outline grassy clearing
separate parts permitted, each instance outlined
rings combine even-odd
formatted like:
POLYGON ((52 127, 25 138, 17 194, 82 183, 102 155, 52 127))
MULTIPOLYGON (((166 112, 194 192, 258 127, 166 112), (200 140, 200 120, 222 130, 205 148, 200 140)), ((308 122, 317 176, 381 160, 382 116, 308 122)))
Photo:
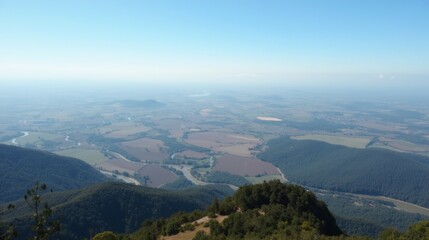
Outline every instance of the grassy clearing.
POLYGON ((332 144, 341 145, 353 148, 363 149, 367 147, 365 146, 370 142, 371 138, 367 137, 361 137, 339 136, 332 135, 312 134, 308 134, 306 135, 294 136, 290 138, 296 140, 312 140, 321 141, 332 144))
POLYGON ((301 122, 308 122, 314 119, 314 118, 310 112, 300 109, 290 109, 283 114, 285 114, 285 118, 283 119, 286 119, 290 121, 301 122))
POLYGON ((70 149, 58 151, 54 152, 59 155, 77 158, 82 160, 91 165, 96 165, 100 164, 105 161, 109 160, 107 157, 98 150, 94 149, 83 149, 73 148, 75 149, 70 149))
POLYGON ((23 146, 28 144, 31 145, 36 145, 40 144, 44 141, 51 141, 56 142, 61 141, 65 138, 64 137, 63 135, 55 134, 44 132, 30 132, 28 136, 23 137, 19 137, 15 140, 18 144, 23 146))
POLYGON ((401 150, 395 148, 379 142, 376 143, 370 146, 372 148, 381 148, 393 151, 399 152, 403 152, 404 151, 399 151, 401 150))
POLYGON ((379 141, 372 145, 371 146, 371 147, 382 148, 394 151, 403 152, 405 152, 417 154, 425 156, 429 156, 429 146, 421 144, 416 144, 409 142, 405 141, 386 138, 380 138, 379 141))
POLYGON ((251 157, 252 155, 251 149, 256 146, 254 145, 256 144, 249 143, 251 144, 239 144, 227 146, 220 147, 214 148, 215 151, 220 152, 246 157, 251 157))
POLYGON ((386 143, 390 146, 397 149, 402 151, 413 152, 429 152, 429 146, 421 144, 416 144, 409 142, 400 140, 396 140, 392 139, 383 138, 379 140, 386 143))
POLYGON ((137 127, 132 127, 120 130, 114 131, 109 134, 107 134, 108 137, 115 138, 122 138, 133 135, 138 133, 145 132, 149 131, 150 129, 149 127, 143 126, 135 126, 137 127))
POLYGON ((146 165, 140 163, 128 162, 122 159, 112 159, 114 160, 105 161, 97 165, 97 168, 111 172, 118 171, 121 173, 126 172, 132 175, 146 165))
POLYGON ((202 147, 211 149, 217 152, 221 152, 236 155, 248 157, 252 156, 250 149, 256 146, 260 142, 259 139, 251 135, 239 134, 235 134, 227 132, 193 132, 189 134, 187 139, 185 139, 186 143, 202 147))
POLYGON ((204 224, 208 223, 211 220, 217 221, 217 222, 221 223, 229 216, 221 216, 219 215, 215 218, 208 218, 207 216, 193 222, 195 228, 193 231, 189 231, 181 232, 175 235, 171 236, 161 236, 161 240, 186 240, 193 239, 198 231, 203 231, 207 233, 208 235, 210 232, 210 228, 208 227, 204 227, 204 224))
POLYGON ((63 111, 52 111, 50 112, 44 112, 41 117, 47 119, 56 119, 60 121, 69 121, 73 120, 73 118, 70 113, 63 111))
POLYGON ((110 125, 104 126, 98 129, 100 134, 106 135, 107 137, 116 138, 122 138, 142 132, 146 132, 152 129, 148 127, 140 124, 136 124, 131 122, 126 122, 124 123, 117 123, 110 125))
POLYGON ((204 225, 199 225, 192 231, 181 232, 176 235, 170 236, 161 236, 161 240, 188 240, 193 239, 196 235, 197 232, 202 230, 208 234, 209 234, 209 227, 204 227, 204 225))
POLYGON ((410 213, 414 213, 421 214, 427 216, 429 216, 429 209, 410 203, 395 199, 382 196, 375 196, 356 194, 352 194, 350 195, 356 196, 362 198, 386 201, 394 204, 397 209, 410 213))
POLYGON ((203 159, 208 157, 208 155, 203 153, 197 152, 191 150, 187 150, 176 154, 177 157, 187 158, 196 159, 203 159))
POLYGON ((427 216, 429 216, 429 209, 421 207, 417 205, 412 204, 398 200, 384 197, 379 197, 383 200, 391 200, 395 205, 398 209, 411 213, 416 213, 421 214, 427 216))
POLYGON ((265 181, 276 180, 284 181, 281 176, 282 175, 263 175, 265 176, 255 177, 245 177, 246 179, 247 180, 253 184, 256 184, 261 183, 265 181))
POLYGON ((210 172, 211 172, 212 169, 210 168, 195 168, 195 170, 198 174, 203 176, 210 172))

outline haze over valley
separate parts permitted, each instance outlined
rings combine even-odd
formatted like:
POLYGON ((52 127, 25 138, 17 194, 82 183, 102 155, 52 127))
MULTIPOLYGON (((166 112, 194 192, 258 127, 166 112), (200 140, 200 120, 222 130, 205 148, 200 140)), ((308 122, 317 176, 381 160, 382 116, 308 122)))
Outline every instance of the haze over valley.
POLYGON ((0 3, 0 239, 92 239, 96 240, 179 239, 343 239, 364 240, 429 239, 429 31, 428 2, 415 0, 405 2, 373 1, 210 1, 6 1, 0 3))
MULTIPOLYGON (((107 93, 95 86, 84 91, 71 87, 64 91, 48 92, 47 88, 32 93, 35 97, 30 101, 21 94, 12 92, 3 94, 3 107, 0 138, 3 144, 47 151, 63 156, 79 159, 112 180, 123 181, 130 184, 167 189, 181 189, 199 185, 227 184, 232 191, 241 186, 275 179, 300 184, 310 189, 327 202, 330 210, 340 218, 339 224, 359 234, 368 234, 367 229, 381 229, 390 225, 402 229, 416 220, 429 218, 429 205, 426 184, 429 173, 429 121, 429 110, 424 103, 409 102, 407 98, 400 104, 389 101, 398 93, 386 92, 390 97, 374 96, 370 99, 359 98, 351 89, 340 94, 314 89, 275 89, 271 91, 224 88, 197 90, 193 89, 146 86, 142 84, 130 88, 114 89, 107 93), (346 224, 358 220, 371 227, 359 231, 346 224), (383 216, 395 217, 395 223, 386 221, 383 216), (368 213, 369 208, 377 208, 381 213, 368 213), (363 216, 377 218, 369 221, 361 220, 363 216), (349 209, 353 214, 345 214, 345 208, 349 209)), ((55 191, 64 189, 51 184, 55 191)), ((370 230, 370 234, 376 235, 379 230, 370 230)), ((31 181, 27 181, 25 188, 31 187, 31 181)), ((49 180, 39 176, 39 180, 49 180)), ((36 176, 29 179, 37 180, 36 176)))

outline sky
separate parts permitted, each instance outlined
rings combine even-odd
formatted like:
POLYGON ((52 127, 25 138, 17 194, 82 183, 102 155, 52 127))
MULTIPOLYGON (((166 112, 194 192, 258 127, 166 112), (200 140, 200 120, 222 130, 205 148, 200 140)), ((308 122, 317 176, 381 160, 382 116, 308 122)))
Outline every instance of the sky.
POLYGON ((302 0, 298 1, 208 0, 189 1, 167 0, 142 1, 76 0, 71 1, 45 0, 0 0, 0 81, 111 81, 120 83, 124 81, 149 82, 234 82, 239 83, 260 82, 275 82, 338 83, 381 82, 389 84, 410 82, 429 82, 429 1, 395 0, 318 1, 302 0))

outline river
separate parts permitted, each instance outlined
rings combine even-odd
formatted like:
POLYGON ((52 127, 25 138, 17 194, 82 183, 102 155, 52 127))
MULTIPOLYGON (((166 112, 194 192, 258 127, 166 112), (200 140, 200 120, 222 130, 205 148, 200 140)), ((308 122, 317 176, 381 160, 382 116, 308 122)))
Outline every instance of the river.
POLYGON ((26 131, 25 131, 20 132, 24 135, 21 136, 16 138, 14 138, 11 140, 12 144, 17 145, 18 145, 17 140, 18 138, 22 138, 27 137, 30 133, 26 131))
MULTIPOLYGON (((429 216, 429 208, 422 207, 417 205, 396 199, 391 198, 382 196, 373 196, 369 195, 357 194, 345 192, 339 192, 342 194, 347 194, 358 197, 369 199, 373 199, 386 201, 394 204, 395 208, 411 213, 417 213, 429 216)), ((196 178, 191 174, 192 166, 186 165, 160 164, 158 164, 164 166, 171 167, 183 173, 185 178, 191 182, 196 185, 202 185, 217 184, 215 183, 202 181, 196 178)), ((284 180, 286 182, 299 185, 307 189, 311 190, 315 190, 328 193, 335 194, 335 192, 323 189, 314 188, 307 186, 288 181, 283 172, 278 168, 277 169, 284 180)), ((124 181, 140 185, 138 181, 132 178, 126 177, 121 175, 117 175, 118 178, 124 178, 124 181), (135 183, 138 182, 138 184, 135 183)), ((146 165, 145 163, 138 162, 132 161, 128 159, 120 154, 113 152, 116 156, 128 162, 136 163, 146 165)), ((236 185, 227 184, 232 190, 237 190, 238 188, 236 185)), ((170 158, 174 159, 175 155, 176 154, 172 154, 170 158)), ((27 133, 23 137, 28 135, 28 132, 22 132, 27 133)))

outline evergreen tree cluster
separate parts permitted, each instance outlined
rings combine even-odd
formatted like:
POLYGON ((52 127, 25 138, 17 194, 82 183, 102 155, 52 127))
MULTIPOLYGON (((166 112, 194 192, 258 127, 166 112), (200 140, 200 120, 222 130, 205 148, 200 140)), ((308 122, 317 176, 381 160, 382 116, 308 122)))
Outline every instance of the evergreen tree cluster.
MULTIPOLYGON (((229 187, 212 185, 192 188, 179 191, 172 191, 150 188, 115 182, 107 182, 78 190, 48 193, 42 196, 45 202, 54 210, 50 213, 54 219, 59 219, 61 223, 60 239, 79 239, 88 238, 96 233, 107 231, 112 231, 119 234, 135 232, 146 219, 156 219, 168 217, 177 212, 184 211, 189 212, 207 207, 216 198, 223 198, 232 191, 229 187)), ((33 234, 29 230, 34 223, 31 210, 24 201, 18 201, 13 203, 17 208, 4 213, 0 212, 0 217, 4 220, 5 224, 12 223, 23 239, 33 234)))
POLYGON ((323 202, 317 200, 314 194, 301 187, 294 185, 286 185, 277 180, 260 184, 243 186, 232 197, 228 197, 222 201, 215 199, 211 205, 207 208, 204 214, 200 213, 182 214, 176 215, 172 217, 155 221, 146 221, 141 229, 132 235, 132 239, 156 239, 161 235, 167 236, 176 234, 182 231, 186 231, 193 228, 190 223, 206 215, 213 218, 219 215, 229 215, 222 223, 212 220, 209 222, 210 234, 199 232, 194 239, 272 239, 289 237, 292 239, 304 239, 305 236, 338 236, 342 235, 342 231, 337 226, 334 218, 323 202))
POLYGON ((429 221, 422 221, 417 223, 410 226, 406 231, 402 232, 400 232, 394 229, 387 229, 382 232, 379 237, 379 240, 429 240, 429 221))

